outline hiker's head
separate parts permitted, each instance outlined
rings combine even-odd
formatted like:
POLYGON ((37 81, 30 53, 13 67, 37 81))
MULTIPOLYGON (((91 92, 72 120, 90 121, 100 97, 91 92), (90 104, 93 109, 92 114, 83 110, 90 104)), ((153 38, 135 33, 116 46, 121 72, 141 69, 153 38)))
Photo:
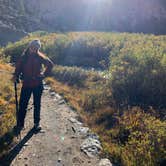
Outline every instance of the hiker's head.
POLYGON ((41 47, 41 45, 40 40, 32 40, 34 41, 30 42, 28 47, 31 54, 32 53, 37 53, 38 51, 41 47))

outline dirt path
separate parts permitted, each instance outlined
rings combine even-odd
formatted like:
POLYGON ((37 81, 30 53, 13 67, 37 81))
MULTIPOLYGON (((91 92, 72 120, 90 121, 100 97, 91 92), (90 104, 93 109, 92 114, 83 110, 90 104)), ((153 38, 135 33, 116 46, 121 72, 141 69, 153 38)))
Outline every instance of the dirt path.
POLYGON ((37 134, 33 134, 31 130, 33 123, 33 115, 32 104, 29 105, 29 109, 27 114, 25 128, 26 128, 22 133, 22 140, 17 147, 15 147, 13 151, 12 150, 8 156, 9 164, 13 166, 57 166, 61 165, 68 166, 94 166, 98 165, 99 161, 97 157, 90 158, 84 153, 80 151, 80 146, 85 139, 85 137, 76 133, 75 129, 73 127, 73 121, 77 116, 76 112, 71 109, 63 100, 59 95, 49 91, 49 87, 45 88, 42 98, 41 123, 43 130, 37 134))

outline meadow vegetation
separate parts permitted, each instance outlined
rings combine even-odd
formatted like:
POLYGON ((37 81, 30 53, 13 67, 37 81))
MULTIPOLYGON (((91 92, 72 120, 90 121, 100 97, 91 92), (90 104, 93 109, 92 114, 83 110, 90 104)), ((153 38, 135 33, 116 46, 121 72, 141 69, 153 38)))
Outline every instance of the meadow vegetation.
POLYGON ((11 140, 12 138, 12 133, 10 133, 11 130, 15 124, 16 119, 15 116, 15 105, 14 90, 14 86, 11 80, 12 77, 11 73, 13 72, 13 68, 8 64, 6 64, 7 61, 1 53, 0 55, 0 79, 1 77, 0 86, 0 127, 0 158, 7 146, 7 141, 8 143, 7 137, 9 140, 9 136, 11 140), (8 135, 5 134, 9 133, 8 134, 8 135))
POLYGON ((26 47, 27 43, 33 39, 38 38, 42 41, 43 45, 42 50, 53 60, 56 65, 53 70, 52 77, 46 81, 72 105, 79 112, 80 116, 94 131, 98 133, 102 141, 104 150, 103 154, 109 157, 115 163, 130 166, 144 165, 155 166, 165 162, 166 158, 166 120, 165 122, 166 98, 166 36, 158 36, 152 35, 119 33, 73 32, 63 34, 59 34, 42 32, 37 32, 30 35, 15 43, 10 43, 7 47, 3 49, 3 54, 11 57, 11 62, 15 62, 22 52, 26 47))
MULTIPOLYGON (((70 104, 73 107, 78 111, 81 118, 85 123, 91 127, 94 132, 98 133, 102 142, 104 148, 103 155, 108 157, 115 163, 123 165, 159 165, 165 161, 166 153, 165 149, 166 135, 166 123, 163 116, 160 115, 158 110, 151 107, 144 109, 134 106, 119 106, 113 96, 109 80, 106 79, 98 75, 97 79, 94 73, 91 71, 83 71, 83 77, 87 73, 86 77, 83 81, 83 86, 79 84, 75 83, 71 84, 72 83, 65 81, 63 77, 69 78, 67 77, 73 73, 66 76, 64 71, 69 67, 59 67, 55 66, 53 73, 59 71, 59 75, 53 75, 56 79, 50 78, 47 79, 47 83, 51 85, 54 90, 62 95, 70 104), (61 81, 60 76, 63 78, 61 81), (60 70, 56 68, 62 68, 60 70)), ((75 77, 75 82, 80 81, 76 79, 80 77, 80 76, 75 77)), ((163 113, 166 109, 162 109, 163 113)), ((68 72, 69 72, 71 68, 70 66, 68 72)), ((81 69, 74 69, 77 70, 83 70, 81 69)))

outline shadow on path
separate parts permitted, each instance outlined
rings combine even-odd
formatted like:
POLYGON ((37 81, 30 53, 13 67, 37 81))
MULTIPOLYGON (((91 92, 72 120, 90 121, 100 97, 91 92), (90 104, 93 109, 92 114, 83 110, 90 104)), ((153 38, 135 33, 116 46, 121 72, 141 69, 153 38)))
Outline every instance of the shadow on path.
POLYGON ((1 162, 0 160, 0 166, 9 166, 13 160, 14 160, 21 150, 32 136, 33 136, 34 133, 35 135, 33 127, 27 134, 16 146, 12 148, 9 152, 4 158, 4 160, 3 158, 1 162))

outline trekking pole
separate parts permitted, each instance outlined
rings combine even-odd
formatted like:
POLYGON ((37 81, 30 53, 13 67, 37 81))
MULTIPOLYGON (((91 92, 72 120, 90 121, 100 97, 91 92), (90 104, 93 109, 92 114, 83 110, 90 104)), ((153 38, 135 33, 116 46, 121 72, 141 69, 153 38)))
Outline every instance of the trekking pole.
MULTIPOLYGON (((15 94, 15 98, 16 110, 16 122, 18 122, 18 113, 19 109, 18 105, 18 101, 17 88, 17 84, 19 81, 19 79, 17 79, 14 83, 15 94)), ((19 137, 21 141, 21 132, 19 132, 19 137)), ((17 138, 18 138, 18 137, 17 136, 17 138)))

